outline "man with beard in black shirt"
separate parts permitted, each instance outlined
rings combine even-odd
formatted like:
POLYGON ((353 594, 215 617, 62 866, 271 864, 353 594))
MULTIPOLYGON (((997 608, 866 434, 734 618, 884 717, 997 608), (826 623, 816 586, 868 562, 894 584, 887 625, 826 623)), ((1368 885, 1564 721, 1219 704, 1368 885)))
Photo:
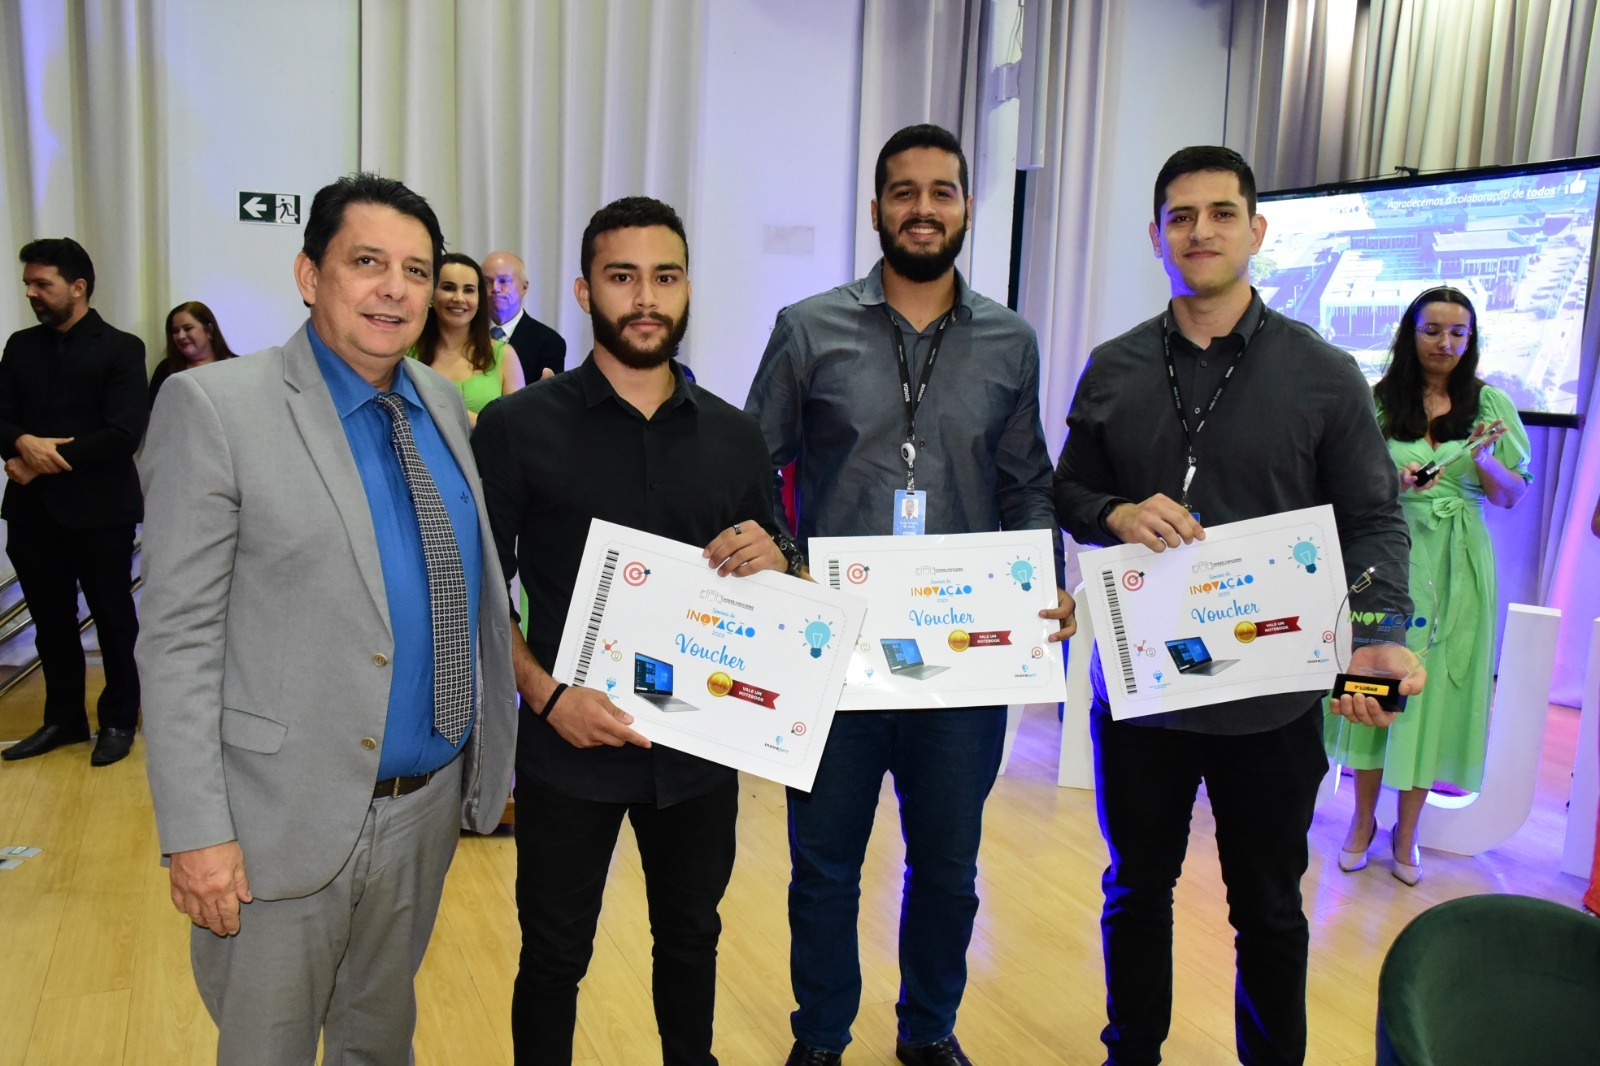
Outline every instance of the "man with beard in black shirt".
POLYGON ((609 863, 624 814, 638 837, 654 941, 654 999, 665 1064, 710 1064, 720 903, 735 859, 736 771, 684 753, 657 747, 629 727, 633 719, 599 690, 562 684, 550 675, 591 520, 597 518, 692 544, 704 544, 708 564, 723 576, 788 569, 793 545, 775 543, 760 519, 768 515, 766 452, 755 420, 686 379, 674 358, 687 325, 690 290, 685 227, 668 204, 630 196, 596 212, 584 234, 576 299, 593 323, 594 350, 580 367, 495 401, 483 410, 473 439, 500 558, 507 578, 520 571, 530 606, 526 640, 513 638, 517 683, 526 709, 517 759, 518 910, 524 941, 513 1001, 513 1041, 518 1062, 570 1063, 578 985, 589 963, 609 863))

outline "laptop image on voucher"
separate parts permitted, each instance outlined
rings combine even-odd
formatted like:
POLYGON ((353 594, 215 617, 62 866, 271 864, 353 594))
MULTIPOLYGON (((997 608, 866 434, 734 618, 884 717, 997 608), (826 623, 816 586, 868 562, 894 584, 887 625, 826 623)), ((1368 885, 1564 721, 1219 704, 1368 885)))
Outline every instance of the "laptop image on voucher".
POLYGON ((674 669, 671 664, 640 654, 635 654, 634 694, 647 701, 662 711, 690 711, 700 709, 689 703, 673 697, 673 679, 674 669))
POLYGON ((916 640, 909 638, 880 640, 891 673, 896 676, 917 679, 927 679, 950 668, 925 664, 916 640))
POLYGON ((1182 674, 1214 675, 1237 663, 1240 660, 1215 660, 1200 637, 1196 637, 1164 642, 1181 675, 1182 674))

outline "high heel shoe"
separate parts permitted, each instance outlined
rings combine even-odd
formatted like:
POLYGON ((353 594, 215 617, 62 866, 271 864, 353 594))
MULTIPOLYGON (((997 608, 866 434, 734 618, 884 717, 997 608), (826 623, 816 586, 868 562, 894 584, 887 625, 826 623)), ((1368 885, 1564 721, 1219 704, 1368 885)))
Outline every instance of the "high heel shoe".
POLYGON ((1398 837, 1396 831, 1397 827, 1391 827, 1391 853, 1393 860, 1392 872, 1394 877, 1408 886, 1416 886, 1422 877, 1422 871, 1419 848, 1414 842, 1407 857, 1411 862, 1402 861, 1398 851, 1398 837))
POLYGON ((1368 865, 1368 853, 1375 839, 1377 831, 1377 827, 1375 823, 1366 845, 1358 851, 1345 850, 1341 849, 1338 860, 1339 869, 1347 873, 1359 871, 1368 865))

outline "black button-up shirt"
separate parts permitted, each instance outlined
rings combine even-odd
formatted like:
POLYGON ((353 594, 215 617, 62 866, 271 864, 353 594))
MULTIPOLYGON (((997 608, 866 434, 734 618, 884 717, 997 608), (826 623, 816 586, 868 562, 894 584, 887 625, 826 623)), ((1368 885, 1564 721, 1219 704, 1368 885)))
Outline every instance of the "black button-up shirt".
MULTIPOLYGON (((1068 418, 1069 434, 1054 476, 1054 500, 1063 527, 1083 544, 1116 543, 1098 520, 1106 505, 1116 497, 1139 502, 1159 492, 1179 501, 1189 448, 1174 405, 1162 353, 1165 326, 1190 432, 1205 418, 1205 426, 1194 439, 1197 464, 1189 499, 1207 527, 1326 504, 1333 507, 1348 580, 1374 565, 1372 601, 1398 611, 1408 611, 1409 532, 1399 507, 1397 472, 1375 418, 1371 392, 1353 359, 1307 327, 1268 309, 1258 295, 1230 333, 1202 350, 1182 337, 1170 310, 1095 348, 1079 383, 1068 418), (1238 367, 1213 412, 1203 415, 1234 355, 1247 343, 1238 367)), ((1136 724, 1222 734, 1247 734, 1278 728, 1307 710, 1317 692, 1258 697, 1135 719, 1136 724)), ((1106 702, 1098 655, 1091 663, 1091 679, 1098 702, 1106 702)))
MULTIPOLYGON (((472 441, 499 556, 506 578, 520 572, 528 598, 527 640, 534 657, 547 668, 554 664, 591 520, 597 518, 693 545, 704 545, 733 523, 756 521, 771 529, 767 484, 771 474, 760 430, 752 418, 687 379, 674 362, 675 392, 649 419, 617 395, 590 355, 580 367, 495 401, 482 411, 472 441)), ((703 795, 734 776, 733 770, 663 746, 575 749, 532 709, 524 709, 518 743, 517 772, 568 796, 603 802, 654 803, 664 807, 703 795)))

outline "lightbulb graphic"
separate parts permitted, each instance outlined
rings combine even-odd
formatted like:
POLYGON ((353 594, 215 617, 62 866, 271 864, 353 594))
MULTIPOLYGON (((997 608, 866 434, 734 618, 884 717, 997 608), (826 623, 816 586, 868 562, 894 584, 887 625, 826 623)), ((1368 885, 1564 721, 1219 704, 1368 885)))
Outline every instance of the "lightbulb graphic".
POLYGON ((1309 573, 1314 574, 1317 568, 1318 552, 1316 546, 1308 540, 1303 540, 1296 543, 1292 549, 1292 557, 1309 573))
POLYGON ((813 658, 821 658, 822 651, 831 637, 831 629, 827 624, 819 620, 810 622, 805 628, 804 637, 811 650, 810 653, 813 658))
POLYGON ((1026 560, 1018 560, 1011 565, 1011 575, 1020 584, 1022 591, 1030 591, 1034 572, 1032 564, 1026 560))
POLYGON ((609 693, 615 690, 617 683, 616 679, 608 677, 605 681, 605 686, 608 693, 609 693))

